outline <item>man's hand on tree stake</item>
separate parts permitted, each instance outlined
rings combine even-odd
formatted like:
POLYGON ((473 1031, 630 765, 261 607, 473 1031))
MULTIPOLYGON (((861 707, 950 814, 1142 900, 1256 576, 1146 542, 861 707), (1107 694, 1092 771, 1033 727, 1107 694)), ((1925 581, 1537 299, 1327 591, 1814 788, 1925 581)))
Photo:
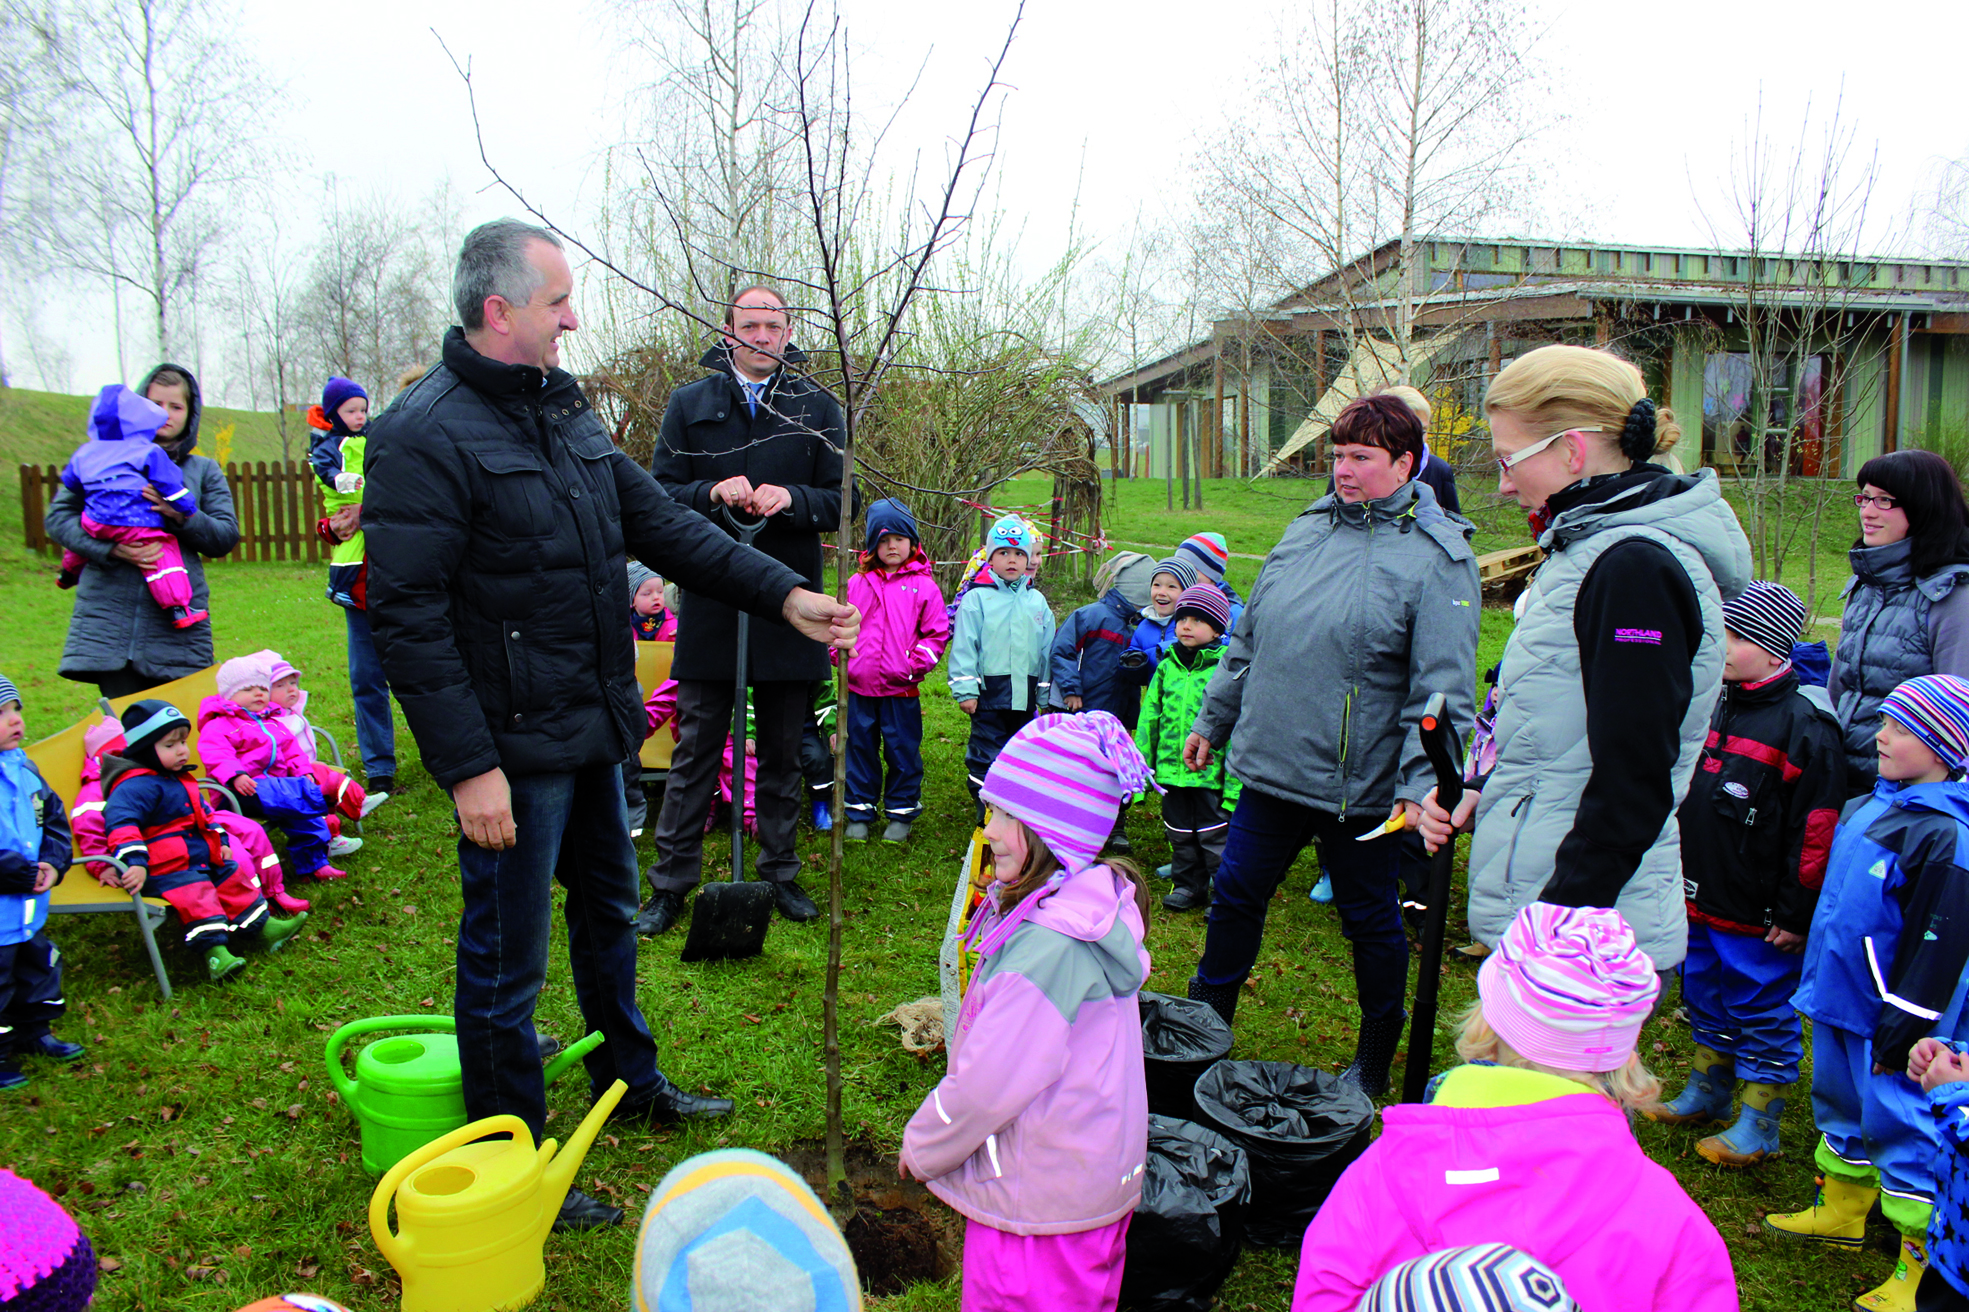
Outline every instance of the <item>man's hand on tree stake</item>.
POLYGON ((861 624, 861 616, 859 610, 828 595, 797 587, 787 595, 783 608, 783 616, 790 625, 805 636, 845 652, 853 653, 861 624))
POLYGON ((452 791, 463 834, 469 841, 488 850, 499 851, 513 847, 516 842, 516 826, 512 815, 510 787, 502 769, 497 768, 454 784, 452 791))

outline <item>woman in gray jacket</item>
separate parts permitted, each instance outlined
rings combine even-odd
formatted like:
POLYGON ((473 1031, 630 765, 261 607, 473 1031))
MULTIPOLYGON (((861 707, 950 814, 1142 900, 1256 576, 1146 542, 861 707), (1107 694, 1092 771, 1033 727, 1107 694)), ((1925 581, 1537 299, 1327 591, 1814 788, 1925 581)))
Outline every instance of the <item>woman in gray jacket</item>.
MULTIPOLYGON (((1457 828, 1476 817, 1469 869, 1469 924, 1479 943, 1494 945, 1520 909, 1533 902, 1619 909, 1659 971, 1680 964, 1687 945, 1676 810, 1695 770, 1720 688, 1724 653, 1722 603, 1750 581, 1749 545, 1711 470, 1679 476, 1652 461, 1681 438, 1673 416, 1648 400, 1640 370, 1608 352, 1555 344, 1527 353, 1498 374, 1485 399, 1503 492, 1517 496, 1547 557, 1518 603, 1518 617, 1499 668, 1495 769, 1457 807, 1457 828)), ((1448 838, 1451 822, 1430 792, 1422 829, 1432 847, 1448 838)))
POLYGON ((1188 992, 1230 1018, 1260 949, 1267 906, 1299 851, 1317 839, 1352 955, 1363 1022, 1350 1076, 1372 1097, 1382 1093, 1403 1025, 1408 951, 1397 899, 1398 837, 1389 834, 1359 843, 1397 812, 1411 817, 1433 778, 1420 739, 1419 718, 1432 692, 1446 694, 1453 723, 1466 730, 1471 722, 1480 594, 1469 521, 1442 510, 1429 486, 1411 476, 1425 450, 1420 420, 1399 399, 1383 394, 1355 400, 1336 418, 1332 432, 1336 490, 1295 519, 1270 555, 1226 646, 1183 754, 1191 769, 1202 769, 1214 752, 1228 747, 1226 766, 1243 784, 1216 877, 1205 948, 1188 992))
MULTIPOLYGON (((173 628, 164 610, 151 601, 143 573, 155 556, 155 546, 110 542, 90 536, 81 525, 82 496, 65 487, 56 494, 45 516, 46 532, 60 544, 86 558, 59 671, 65 678, 96 685, 104 698, 123 697, 199 671, 214 662, 210 619, 181 630, 173 628)), ((207 610, 209 595, 200 556, 226 556, 238 543, 239 531, 230 489, 218 463, 194 453, 203 403, 197 383, 189 369, 160 363, 136 390, 165 408, 169 417, 155 439, 181 468, 198 510, 186 517, 146 489, 168 529, 179 538, 192 591, 192 610, 207 610)))

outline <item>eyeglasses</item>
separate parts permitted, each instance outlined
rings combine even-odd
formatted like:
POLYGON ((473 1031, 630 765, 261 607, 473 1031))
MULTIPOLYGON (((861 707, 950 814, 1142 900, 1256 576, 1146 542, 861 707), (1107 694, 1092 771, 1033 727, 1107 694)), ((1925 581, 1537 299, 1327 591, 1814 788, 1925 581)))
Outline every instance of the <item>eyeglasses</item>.
POLYGON ((1856 508, 1864 509, 1870 504, 1883 511, 1891 511, 1897 508, 1900 503, 1899 499, 1885 494, 1879 494, 1871 496, 1864 494, 1855 494, 1852 499, 1856 508))
POLYGON ((1557 432, 1514 453, 1495 458, 1501 474, 1508 474, 1517 464, 1542 451, 1561 438, 1573 433, 1597 433, 1606 432, 1603 427, 1573 427, 1557 432))

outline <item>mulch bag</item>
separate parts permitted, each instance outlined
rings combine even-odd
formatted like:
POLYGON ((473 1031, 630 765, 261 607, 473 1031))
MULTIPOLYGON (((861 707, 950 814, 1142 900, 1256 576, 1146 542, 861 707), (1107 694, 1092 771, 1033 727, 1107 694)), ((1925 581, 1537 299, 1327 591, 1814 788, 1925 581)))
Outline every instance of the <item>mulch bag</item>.
POLYGON ((1194 1086, 1197 1080, 1210 1066, 1227 1056, 1233 1043, 1233 1032, 1209 1003, 1150 992, 1139 993, 1149 1111, 1153 1114, 1188 1121, 1197 1120, 1194 1086))
POLYGON ((1148 1154, 1141 1201, 1133 1215, 1127 1237, 1127 1255, 1119 1302, 1120 1308, 1156 1312, 1206 1312, 1240 1252, 1243 1210, 1250 1197, 1250 1172, 1246 1152, 1213 1130, 1187 1121, 1152 1114, 1149 1121, 1148 1154))
POLYGON ((1221 1061, 1200 1078, 1194 1090, 1203 1125, 1217 1130, 1248 1153, 1254 1195, 1245 1233, 1250 1243, 1272 1247, 1298 1247, 1310 1221, 1343 1170, 1367 1148, 1374 1104, 1355 1085, 1325 1071, 1283 1062, 1221 1061))

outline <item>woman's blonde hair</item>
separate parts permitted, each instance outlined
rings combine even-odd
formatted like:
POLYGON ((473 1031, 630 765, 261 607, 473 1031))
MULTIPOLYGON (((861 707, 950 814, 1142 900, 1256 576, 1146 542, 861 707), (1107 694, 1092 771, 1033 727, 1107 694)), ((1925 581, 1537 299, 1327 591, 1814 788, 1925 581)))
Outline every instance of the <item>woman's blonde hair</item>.
POLYGON ((1648 399, 1643 375, 1635 365, 1607 351, 1557 343, 1522 354, 1500 372, 1487 391, 1484 402, 1486 415, 1502 410, 1523 417, 1552 432, 1578 427, 1600 427, 1602 439, 1638 462, 1675 449, 1683 434, 1671 410, 1650 405, 1653 435, 1652 449, 1644 447, 1645 437, 1637 428, 1633 441, 1622 441, 1638 403, 1648 399))
MULTIPOLYGON (((1027 845, 1026 857, 1014 879, 1002 886, 999 901, 1000 914, 1008 914, 1025 899, 1041 889, 1061 866, 1061 862, 1037 833, 1016 818, 1007 816, 1023 830, 1027 845)), ((1149 890, 1143 875, 1132 862, 1110 855, 1101 861, 1130 882, 1138 909, 1146 925, 1149 915, 1149 890)))
POLYGON ((1482 1014, 1481 1003, 1472 1003, 1460 1017, 1461 1031, 1456 1043, 1457 1054, 1467 1062, 1483 1062, 1537 1071, 1575 1081, 1631 1111, 1643 1111, 1658 1105, 1661 1091, 1660 1081, 1645 1067, 1637 1053, 1632 1053, 1624 1064, 1612 1071, 1601 1073, 1564 1070, 1536 1063, 1519 1055, 1490 1026, 1482 1014))

